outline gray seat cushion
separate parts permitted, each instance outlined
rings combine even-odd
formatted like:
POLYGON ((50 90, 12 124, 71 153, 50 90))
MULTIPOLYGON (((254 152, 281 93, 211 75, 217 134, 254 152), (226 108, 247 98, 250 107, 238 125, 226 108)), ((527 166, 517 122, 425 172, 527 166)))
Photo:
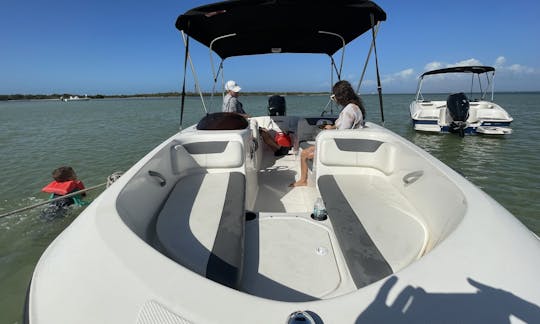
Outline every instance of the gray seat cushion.
POLYGON ((167 255, 172 259, 195 272, 215 281, 230 287, 237 287, 241 276, 243 261, 244 230, 245 222, 244 210, 245 188, 245 178, 243 174, 238 172, 230 173, 209 173, 189 175, 180 179, 173 189, 158 216, 156 226, 157 237, 167 255))
POLYGON ((333 176, 329 175, 323 175, 318 180, 318 186, 323 199, 331 222, 351 275, 358 289, 387 276, 393 273, 392 269, 372 240, 344 195, 333 176))

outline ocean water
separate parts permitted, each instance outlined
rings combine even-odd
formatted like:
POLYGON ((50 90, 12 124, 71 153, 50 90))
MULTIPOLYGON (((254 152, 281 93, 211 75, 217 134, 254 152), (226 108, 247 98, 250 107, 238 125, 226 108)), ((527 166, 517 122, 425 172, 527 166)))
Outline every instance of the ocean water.
MULTIPOLYGON (((118 171, 125 171, 148 152, 179 129, 180 111, 180 98, 154 98, 150 99, 106 99, 76 102, 34 101, 0 102, 0 214, 46 200, 48 196, 39 190, 50 181, 52 170, 61 165, 71 165, 87 187, 104 183, 108 175, 118 171)), ((536 234, 540 235, 540 111, 540 93, 498 93, 494 99, 514 117, 512 135, 502 137, 439 135, 417 133, 412 130, 407 107, 415 95, 384 95, 385 126, 421 147, 463 175, 500 203, 536 234)), ((46 222, 39 217, 40 207, 0 219, 0 323, 20 323, 25 294, 34 266, 45 249, 54 239, 85 207, 71 208, 64 218, 46 222)), ((329 103, 326 95, 286 96, 288 113, 300 115, 317 114, 329 103)), ((196 123, 204 114, 198 97, 186 98, 186 110, 184 114, 184 127, 196 123)), ((242 96, 240 100, 250 115, 266 114, 267 96, 242 96)), ((367 120, 381 123, 377 95, 365 95, 363 99, 367 109, 367 120)), ((207 101, 208 109, 215 112, 220 109, 220 96, 207 101)), ((92 200, 101 192, 101 188, 88 193, 87 200, 92 200)))

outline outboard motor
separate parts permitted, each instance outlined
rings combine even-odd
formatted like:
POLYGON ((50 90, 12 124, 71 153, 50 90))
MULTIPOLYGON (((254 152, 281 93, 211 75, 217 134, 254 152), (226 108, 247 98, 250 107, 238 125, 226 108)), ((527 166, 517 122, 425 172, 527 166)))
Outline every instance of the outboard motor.
POLYGON ((467 126, 467 120, 469 116, 469 101, 464 93, 456 93, 448 96, 447 102, 447 110, 449 114, 453 121, 449 124, 449 131, 452 133, 458 133, 462 137, 464 136, 465 130, 467 126))
POLYGON ((282 116, 286 115, 286 108, 285 97, 278 95, 274 95, 268 98, 268 115, 271 116, 282 116))

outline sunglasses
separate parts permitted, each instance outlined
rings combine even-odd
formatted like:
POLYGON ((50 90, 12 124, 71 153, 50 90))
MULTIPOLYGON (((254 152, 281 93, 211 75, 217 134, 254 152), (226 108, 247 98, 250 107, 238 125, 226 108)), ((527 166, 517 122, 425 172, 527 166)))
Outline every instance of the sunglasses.
POLYGON ((336 97, 335 94, 331 94, 333 95, 330 95, 330 99, 335 102, 336 101, 336 97))

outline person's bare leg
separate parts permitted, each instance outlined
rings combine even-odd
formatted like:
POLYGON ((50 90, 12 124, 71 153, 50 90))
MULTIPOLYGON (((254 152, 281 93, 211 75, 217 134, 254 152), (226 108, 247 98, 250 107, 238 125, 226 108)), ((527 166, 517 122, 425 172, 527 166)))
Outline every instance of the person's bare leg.
POLYGON ((301 152, 301 158, 300 162, 301 162, 300 178, 299 180, 295 182, 290 184, 291 187, 307 186, 308 165, 307 162, 308 159, 313 159, 314 155, 315 146, 311 146, 301 152))
POLYGON ((270 147, 273 152, 275 152, 280 149, 280 146, 277 144, 266 130, 262 130, 261 129, 260 134, 264 142, 270 147))

